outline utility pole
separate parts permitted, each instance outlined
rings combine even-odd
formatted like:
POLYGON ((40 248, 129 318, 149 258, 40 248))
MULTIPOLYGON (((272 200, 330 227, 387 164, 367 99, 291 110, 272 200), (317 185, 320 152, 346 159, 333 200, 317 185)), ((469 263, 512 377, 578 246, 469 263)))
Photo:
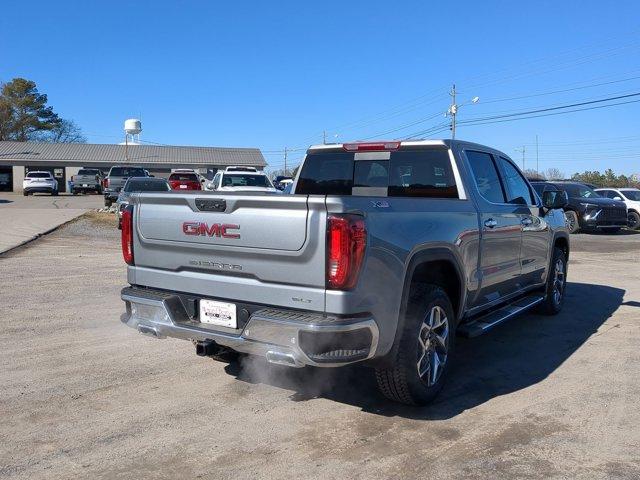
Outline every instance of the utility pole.
POLYGON ((326 144, 326 130, 323 130, 323 144, 326 144))
POLYGON ((284 149, 284 174, 286 177, 287 173, 287 156, 288 150, 286 146, 284 149))
POLYGON ((525 154, 526 148, 524 145, 520 148, 516 148, 515 151, 523 153, 522 154, 522 169, 523 173, 525 170, 525 154))
POLYGON ((538 176, 540 176, 539 171, 539 151, 538 140, 538 136, 536 133, 536 172, 538 176))
POLYGON ((456 95, 456 89, 454 83, 450 92, 450 96, 452 97, 452 102, 450 107, 449 112, 452 118, 451 125, 452 139, 455 139, 456 129, 456 116, 457 112, 456 95))

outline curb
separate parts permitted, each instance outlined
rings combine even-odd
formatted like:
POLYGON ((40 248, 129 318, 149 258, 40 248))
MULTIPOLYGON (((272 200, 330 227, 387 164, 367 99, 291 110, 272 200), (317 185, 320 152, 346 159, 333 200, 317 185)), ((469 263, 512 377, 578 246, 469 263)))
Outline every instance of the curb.
POLYGON ((43 232, 41 232, 28 239, 25 240, 20 243, 5 250, 0 252, 0 258, 11 252, 32 242, 43 236, 47 235, 68 224, 75 221, 88 213, 86 212, 76 217, 66 221, 43 232))

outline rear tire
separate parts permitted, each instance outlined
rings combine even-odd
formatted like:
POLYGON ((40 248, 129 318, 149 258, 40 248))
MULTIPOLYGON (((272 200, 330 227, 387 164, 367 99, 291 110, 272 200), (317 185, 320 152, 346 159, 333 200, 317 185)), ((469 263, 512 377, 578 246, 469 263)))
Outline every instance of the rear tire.
POLYGON ((29 192, 24 191, 23 194, 23 196, 28 196, 29 194, 29 192))
POLYGON ((565 213, 566 221, 566 225, 569 230, 571 234, 577 233, 580 229, 578 217, 576 212, 572 211, 566 211, 565 213))
POLYGON ((540 313, 547 315, 556 315, 561 311, 565 297, 567 269, 567 261, 565 253, 560 247, 554 247, 550 270, 548 273, 547 280, 545 287, 545 300, 535 309, 540 313))
POLYGON ((51 195, 54 196, 58 196, 58 192, 59 191, 55 190, 53 191, 52 191, 51 195))
POLYGON ((635 230, 640 229, 640 215, 636 212, 632 211, 628 213, 628 226, 630 229, 635 230))
POLYGON ((451 361, 455 335, 455 318, 452 304, 443 289, 435 285, 428 284, 415 289, 409 301, 403 330, 392 367, 384 369, 376 369, 376 377, 379 389, 386 397, 397 402, 412 405, 426 405, 434 399, 444 384, 451 361))
POLYGON ((105 207, 111 207, 111 206, 113 202, 111 200, 105 199, 104 203, 105 207))

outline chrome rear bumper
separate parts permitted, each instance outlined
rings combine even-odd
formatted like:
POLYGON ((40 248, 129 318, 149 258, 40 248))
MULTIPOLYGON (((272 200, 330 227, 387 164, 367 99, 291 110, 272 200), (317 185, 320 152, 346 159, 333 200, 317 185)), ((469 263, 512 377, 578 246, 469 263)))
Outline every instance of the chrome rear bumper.
POLYGON ((121 297, 126 306, 126 311, 121 317, 122 322, 144 334, 158 338, 172 337, 199 342, 213 342, 239 352, 266 357, 269 362, 298 367, 307 365, 327 367, 335 367, 369 359, 375 355, 378 342, 379 332, 376 322, 371 318, 345 318, 327 317, 313 312, 291 311, 266 308, 255 311, 249 318, 244 328, 236 330, 219 327, 204 326, 194 318, 189 317, 179 297, 169 292, 132 288, 124 288, 121 297))

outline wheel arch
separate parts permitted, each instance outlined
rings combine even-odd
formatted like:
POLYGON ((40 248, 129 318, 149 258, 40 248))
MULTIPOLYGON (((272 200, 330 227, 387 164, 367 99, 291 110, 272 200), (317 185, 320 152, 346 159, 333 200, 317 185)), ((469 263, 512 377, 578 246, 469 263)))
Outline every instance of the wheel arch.
POLYGON ((556 232, 554 236, 553 242, 553 246, 561 248, 564 252, 568 262, 570 251, 570 242, 569 235, 565 232, 556 232))
POLYGON ((404 330, 406 315, 413 287, 423 284, 433 284, 442 288, 447 294, 453 306, 456 323, 462 317, 466 300, 466 291, 465 276, 462 262, 459 258, 453 247, 447 244, 440 244, 425 247, 412 253, 406 264, 402 293, 394 341, 390 350, 384 357, 373 361, 378 366, 395 357, 401 335, 404 330))

